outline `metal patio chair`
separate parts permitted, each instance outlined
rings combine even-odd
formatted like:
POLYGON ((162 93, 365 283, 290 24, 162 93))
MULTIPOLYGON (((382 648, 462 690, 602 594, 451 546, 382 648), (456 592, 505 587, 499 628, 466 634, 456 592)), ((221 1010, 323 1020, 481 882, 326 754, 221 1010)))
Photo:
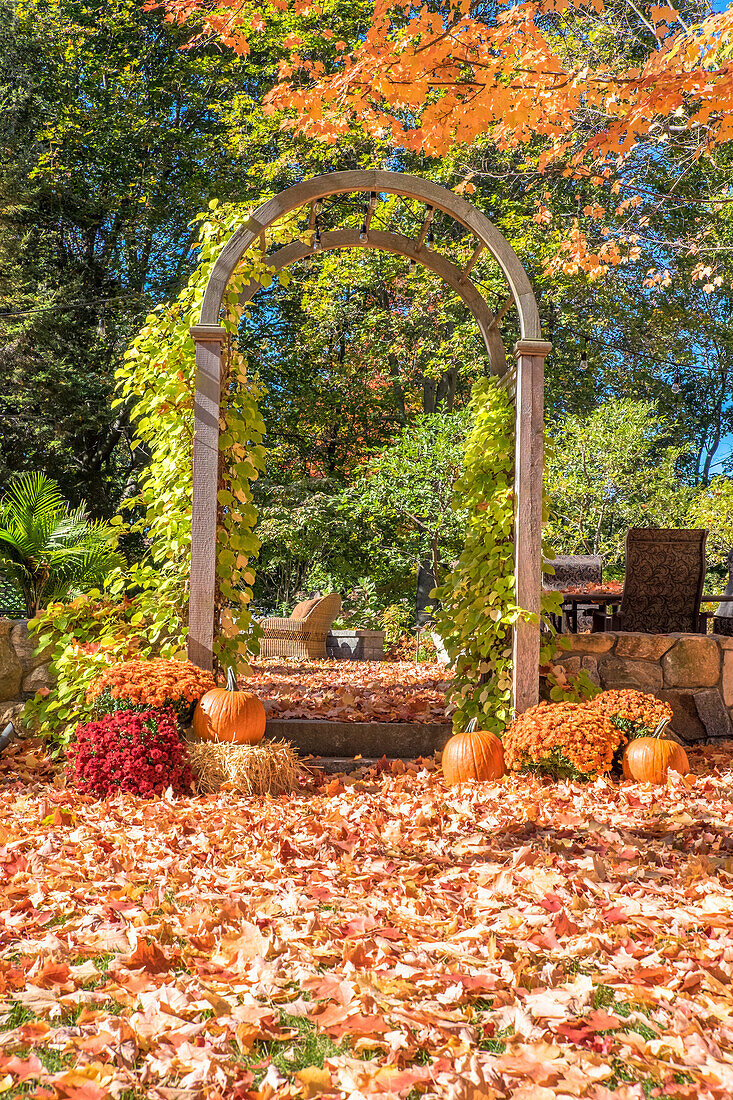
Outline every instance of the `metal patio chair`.
POLYGON ((649 529, 635 528, 628 531, 626 539, 626 567, 623 594, 618 612, 611 614, 595 612, 593 618, 593 631, 622 631, 658 634, 677 633, 705 633, 708 615, 699 611, 706 569, 705 548, 707 529, 649 529))

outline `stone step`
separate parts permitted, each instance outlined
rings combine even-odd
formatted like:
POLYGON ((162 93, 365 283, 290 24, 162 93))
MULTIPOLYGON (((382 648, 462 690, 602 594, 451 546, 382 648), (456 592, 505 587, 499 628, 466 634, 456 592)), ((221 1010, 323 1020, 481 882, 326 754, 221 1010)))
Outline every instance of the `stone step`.
POLYGON ((444 723, 400 723, 335 721, 304 719, 285 719, 267 718, 266 736, 274 740, 284 739, 292 743, 302 755, 311 755, 315 757, 353 759, 356 755, 370 759, 393 758, 414 759, 421 756, 431 756, 437 751, 442 751, 452 733, 452 725, 444 723))
MULTIPOLYGON (((329 757, 306 757, 303 762, 307 767, 329 773, 352 773, 358 769, 372 767, 384 761, 385 757, 379 758, 329 757)), ((401 757, 388 757, 386 763, 390 764, 395 760, 399 760, 406 766, 414 762, 413 758, 401 757)))

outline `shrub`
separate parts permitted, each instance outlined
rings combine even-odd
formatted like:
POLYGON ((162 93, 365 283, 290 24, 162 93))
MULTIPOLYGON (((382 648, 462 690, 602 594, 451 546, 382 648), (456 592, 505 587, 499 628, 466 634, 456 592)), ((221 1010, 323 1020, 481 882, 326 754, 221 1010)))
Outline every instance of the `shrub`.
POLYGON ((191 772, 188 764, 186 747, 179 734, 176 718, 172 709, 162 710, 149 709, 141 713, 118 711, 77 727, 74 741, 69 751, 74 784, 81 790, 100 798, 120 792, 134 793, 144 797, 162 794, 170 785, 176 793, 187 793, 191 788, 191 772))
POLYGON ((607 717, 585 704, 560 703, 556 704, 541 703, 514 719, 504 734, 503 741, 507 770, 544 772, 556 779, 589 779, 609 771, 613 763, 615 753, 621 742, 622 734, 607 717))
POLYGON ((181 724, 186 724, 190 719, 196 704, 204 694, 215 686, 213 673, 200 669, 189 662, 158 658, 149 660, 133 660, 114 665, 102 672, 93 682, 87 692, 87 701, 93 702, 95 717, 123 710, 135 712, 166 708, 172 709, 181 724))

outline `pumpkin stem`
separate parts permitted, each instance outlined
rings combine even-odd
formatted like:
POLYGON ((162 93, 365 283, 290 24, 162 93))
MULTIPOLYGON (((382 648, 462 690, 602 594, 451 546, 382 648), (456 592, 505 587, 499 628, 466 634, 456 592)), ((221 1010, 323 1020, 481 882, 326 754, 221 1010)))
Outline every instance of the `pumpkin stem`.
POLYGON ((660 738, 662 733, 667 725, 670 723, 670 719, 666 717, 660 720, 653 733, 652 736, 656 738, 660 738))
POLYGON ((478 717, 473 717, 475 718, 470 719, 466 728, 466 732, 475 732, 478 722, 478 717))
POLYGON ((233 692, 237 691, 237 681, 236 674, 233 668, 230 667, 227 672, 227 682, 226 686, 227 690, 233 692))

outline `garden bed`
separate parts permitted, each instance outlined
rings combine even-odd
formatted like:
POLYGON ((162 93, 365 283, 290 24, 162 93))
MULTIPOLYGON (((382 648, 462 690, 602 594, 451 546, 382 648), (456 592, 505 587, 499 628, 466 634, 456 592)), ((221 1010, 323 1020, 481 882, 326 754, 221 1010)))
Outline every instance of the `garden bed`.
POLYGON ((254 675, 246 680, 247 689, 255 692, 263 702, 268 719, 315 719, 344 722, 448 724, 445 696, 453 674, 436 662, 384 661, 356 662, 337 660, 300 661, 276 658, 257 662, 253 665, 254 675))

